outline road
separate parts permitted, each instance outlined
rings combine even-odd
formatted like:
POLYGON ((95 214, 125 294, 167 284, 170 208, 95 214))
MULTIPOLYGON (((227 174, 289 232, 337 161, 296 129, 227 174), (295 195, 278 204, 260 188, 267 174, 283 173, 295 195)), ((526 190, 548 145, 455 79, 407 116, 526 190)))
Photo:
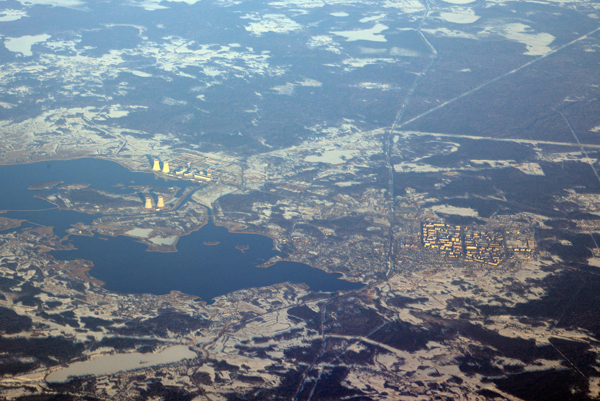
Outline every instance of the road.
POLYGON ((536 145, 540 144, 545 145, 568 146, 579 148, 583 146, 589 148, 600 149, 600 144, 584 144, 576 142, 560 142, 537 140, 533 140, 514 138, 500 138, 481 136, 477 136, 453 134, 448 134, 414 131, 396 130, 393 134, 400 135, 431 136, 440 137, 457 138, 461 138, 477 140, 485 140, 505 142, 511 142, 531 144, 536 145))
POLYGON ((438 52, 425 36, 422 31, 422 26, 429 16, 430 10, 430 5, 428 0, 423 1, 426 9, 417 29, 417 31, 422 39, 431 50, 431 60, 416 78, 399 111, 393 124, 390 130, 384 139, 384 144, 383 148, 388 166, 389 182, 388 194, 389 198, 389 208, 390 226, 389 231, 388 270, 386 274, 388 278, 394 273, 395 269, 394 261, 395 257, 393 229, 394 214, 394 201, 395 197, 394 188, 394 168, 392 160, 393 148, 393 140, 396 128, 400 125, 406 109, 422 78, 429 70, 433 65, 437 59, 438 52))
POLYGON ((577 38, 570 42, 556 48, 547 53, 504 74, 490 80, 464 93, 441 104, 421 114, 416 116, 400 125, 399 128, 401 128, 444 107, 453 103, 502 79, 518 72, 530 66, 535 63, 544 59, 588 37, 596 32, 600 31, 600 27, 599 27, 577 38))

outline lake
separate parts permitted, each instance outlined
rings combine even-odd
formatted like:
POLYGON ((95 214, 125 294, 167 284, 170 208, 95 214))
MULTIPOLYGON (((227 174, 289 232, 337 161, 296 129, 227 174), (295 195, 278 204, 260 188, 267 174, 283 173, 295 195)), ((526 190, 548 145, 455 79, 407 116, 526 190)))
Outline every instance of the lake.
MULTIPOLYGON (((362 288, 362 284, 349 282, 341 279, 339 274, 330 274, 301 263, 279 262, 267 268, 256 267, 278 254, 273 248, 273 240, 265 235, 233 233, 210 222, 199 230, 179 239, 177 246, 178 252, 147 252, 147 246, 130 237, 70 236, 67 240, 78 249, 67 251, 52 251, 51 255, 60 260, 84 259, 92 261, 95 265, 88 274, 105 282, 105 289, 123 293, 150 293, 159 295, 166 294, 174 290, 197 296, 208 302, 217 296, 245 288, 267 286, 283 282, 306 283, 312 291, 329 292, 362 288)), ((150 173, 132 172, 114 162, 95 159, 76 159, 78 160, 45 162, 22 165, 0 166, 0 183, 5 192, 13 196, 0 198, 0 210, 11 210, 1 216, 28 220, 33 223, 54 227, 55 234, 63 236, 66 229, 79 222, 90 224, 96 216, 70 211, 46 210, 53 205, 34 197, 39 191, 28 190, 29 186, 41 182, 62 181, 66 184, 86 182, 92 188, 115 193, 130 193, 136 191, 130 185, 173 186, 183 187, 191 184, 184 181, 165 181, 150 173)))
POLYGON ((176 345, 168 348, 158 353, 148 353, 144 354, 138 353, 116 354, 99 356, 88 361, 76 362, 65 368, 50 373, 46 379, 49 382, 63 382, 68 380, 69 376, 104 375, 109 375, 122 371, 138 369, 145 369, 152 366, 177 362, 184 359, 191 359, 198 356, 185 345, 176 345))

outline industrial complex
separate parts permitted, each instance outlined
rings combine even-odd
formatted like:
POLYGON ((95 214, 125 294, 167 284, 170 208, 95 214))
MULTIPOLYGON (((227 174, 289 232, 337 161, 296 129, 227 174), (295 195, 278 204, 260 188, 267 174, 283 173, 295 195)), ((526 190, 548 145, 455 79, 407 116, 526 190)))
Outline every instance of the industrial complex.
POLYGON ((186 160, 176 160, 174 164, 178 166, 172 170, 168 162, 162 162, 156 157, 153 161, 152 171, 169 177, 191 181, 199 183, 203 183, 218 182, 217 175, 220 176, 230 170, 216 161, 209 158, 205 158, 202 160, 186 160))

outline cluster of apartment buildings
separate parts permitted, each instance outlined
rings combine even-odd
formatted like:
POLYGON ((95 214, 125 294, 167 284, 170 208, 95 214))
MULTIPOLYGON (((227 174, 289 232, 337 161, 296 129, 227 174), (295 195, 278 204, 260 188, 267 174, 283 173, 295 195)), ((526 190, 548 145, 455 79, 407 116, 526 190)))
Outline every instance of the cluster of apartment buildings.
POLYGON ((423 247, 427 249, 439 250, 445 256, 453 258, 459 258, 463 253, 463 243, 462 239, 463 235, 461 226, 450 225, 439 222, 423 222, 421 225, 421 236, 423 247))
POLYGON ((425 249, 430 249, 439 251, 442 255, 451 258, 463 258, 467 261, 485 263, 494 266, 498 266, 507 256, 507 250, 511 250, 515 252, 523 252, 530 256, 532 250, 530 242, 525 242, 526 246, 513 246, 507 247, 503 232, 501 231, 482 231, 458 225, 451 225, 436 221, 426 221, 421 223, 421 238, 422 244, 425 249))
POLYGON ((506 258, 506 252, 505 241, 502 233, 495 231, 483 231, 465 230, 464 235, 465 259, 464 260, 490 264, 488 265, 497 266, 506 258))
POLYGON ((519 229, 521 230, 516 230, 506 231, 507 236, 511 238, 507 238, 507 248, 514 253, 522 255, 529 257, 533 254, 536 244, 533 233, 529 230, 519 229))

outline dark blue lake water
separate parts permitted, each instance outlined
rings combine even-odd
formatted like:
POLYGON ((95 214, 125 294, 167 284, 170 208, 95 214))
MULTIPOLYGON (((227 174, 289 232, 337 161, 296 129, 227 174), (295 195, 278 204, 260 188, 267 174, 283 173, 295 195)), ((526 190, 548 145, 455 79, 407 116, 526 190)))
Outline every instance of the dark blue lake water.
POLYGON ((90 188, 116 193, 132 193, 138 190, 131 186, 146 186, 150 185, 158 187, 185 186, 189 184, 184 181, 166 181, 151 173, 134 173, 116 163, 98 159, 76 159, 78 160, 44 162, 20 165, 0 166, 0 183, 2 190, 0 197, 0 210, 9 211, 0 216, 19 219, 24 219, 36 224, 47 226, 53 226, 56 235, 65 235, 64 231, 78 222, 90 224, 96 216, 71 211, 47 210, 53 206, 45 201, 35 198, 36 193, 49 191, 32 191, 28 189, 33 184, 55 181, 62 181, 66 184, 85 183, 91 184, 90 188))
MULTIPOLYGON (((78 249, 70 251, 54 251, 50 253, 59 260, 87 259, 95 263, 89 274, 103 281, 108 290, 126 293, 151 293, 159 295, 175 290, 198 296, 207 302, 217 296, 241 289, 266 286, 283 282, 305 283, 314 291, 328 292, 361 288, 362 284, 352 283, 339 279, 340 274, 329 274, 301 263, 280 262, 268 268, 256 267, 279 253, 273 249, 273 240, 262 235, 232 233, 210 222, 198 231, 180 238, 177 246, 178 252, 167 253, 147 252, 147 246, 129 237, 120 236, 116 238, 72 236, 67 240, 78 249), (248 249, 242 253, 235 245, 248 245, 248 249), (218 245, 205 245, 205 243, 218 242, 218 245)), ((174 186, 185 186, 186 182, 158 180, 153 173, 133 173, 116 163, 94 159, 79 159, 68 161, 58 161, 0 167, 0 184, 5 195, 0 196, 0 210, 12 210, 0 216, 29 220, 33 223, 54 227, 55 234, 62 236, 67 228, 79 222, 89 224, 96 216, 71 211, 47 210, 51 205, 34 197, 37 192, 27 188, 36 183, 52 181, 62 181, 66 184, 86 182, 91 184, 90 188, 99 189, 115 193, 134 192, 130 185, 174 186)))

